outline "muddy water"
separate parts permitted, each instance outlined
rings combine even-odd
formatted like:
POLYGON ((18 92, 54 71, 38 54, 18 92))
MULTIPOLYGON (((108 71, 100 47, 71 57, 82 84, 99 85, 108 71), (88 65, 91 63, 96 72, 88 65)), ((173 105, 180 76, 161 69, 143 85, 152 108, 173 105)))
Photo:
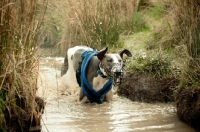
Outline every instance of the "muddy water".
POLYGON ((60 67, 63 62, 63 58, 42 58, 41 63, 39 81, 39 89, 37 94, 45 99, 46 103, 46 107, 45 112, 42 117, 42 132, 156 132, 194 132, 196 131, 185 124, 179 121, 176 115, 176 110, 173 103, 166 104, 164 103, 146 104, 148 103, 133 102, 125 98, 120 97, 115 94, 113 101, 108 103, 106 102, 102 104, 78 104, 77 99, 76 91, 66 92, 68 90, 62 84, 60 74, 60 67))

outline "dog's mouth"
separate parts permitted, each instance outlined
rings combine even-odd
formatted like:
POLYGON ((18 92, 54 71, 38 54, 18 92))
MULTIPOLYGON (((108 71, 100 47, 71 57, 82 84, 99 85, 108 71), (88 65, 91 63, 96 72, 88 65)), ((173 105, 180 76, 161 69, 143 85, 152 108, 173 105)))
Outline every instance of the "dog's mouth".
POLYGON ((104 68, 107 75, 111 78, 113 78, 113 85, 116 86, 120 85, 122 82, 123 77, 124 75, 124 71, 125 71, 123 67, 119 64, 118 63, 114 63, 108 68, 104 68))

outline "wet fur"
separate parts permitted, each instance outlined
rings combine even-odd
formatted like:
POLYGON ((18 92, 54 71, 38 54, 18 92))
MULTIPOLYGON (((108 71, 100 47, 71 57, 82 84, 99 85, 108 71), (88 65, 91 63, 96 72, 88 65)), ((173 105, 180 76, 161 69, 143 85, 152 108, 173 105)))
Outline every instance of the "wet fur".
MULTIPOLYGON (((104 78, 97 74, 99 67, 99 65, 101 70, 106 76, 106 73, 103 68, 103 64, 104 66, 105 67, 109 67, 114 63, 120 63, 121 67, 123 65, 123 61, 122 61, 124 52, 126 55, 131 56, 133 55, 127 50, 120 51, 119 53, 111 54, 106 54, 108 48, 104 48, 106 49, 103 49, 95 56, 90 60, 89 65, 87 69, 87 78, 90 85, 97 91, 101 89, 108 80, 107 78, 104 78), (100 66, 99 64, 100 62, 100 66)), ((90 49, 91 51, 91 48, 83 46, 75 46, 77 47, 69 48, 64 61, 64 65, 61 71, 61 75, 63 75, 64 81, 68 87, 78 87, 78 86, 75 75, 76 73, 75 74, 76 68, 77 70, 79 66, 79 62, 81 59, 81 55, 83 52, 84 51, 90 49), (66 74, 64 73, 66 70, 66 74)), ((80 87, 79 97, 79 101, 82 103, 84 103, 88 101, 87 97, 86 97, 81 89, 80 87)), ((105 98, 106 101, 111 101, 113 94, 111 89, 106 95, 105 98)))

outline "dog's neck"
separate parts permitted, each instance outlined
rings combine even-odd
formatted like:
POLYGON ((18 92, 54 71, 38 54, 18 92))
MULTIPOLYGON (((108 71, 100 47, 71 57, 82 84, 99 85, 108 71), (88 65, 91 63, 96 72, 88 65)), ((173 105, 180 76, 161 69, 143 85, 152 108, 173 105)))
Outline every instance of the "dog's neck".
POLYGON ((101 76, 103 78, 107 78, 109 77, 104 74, 103 73, 99 67, 99 71, 98 69, 97 74, 101 76))

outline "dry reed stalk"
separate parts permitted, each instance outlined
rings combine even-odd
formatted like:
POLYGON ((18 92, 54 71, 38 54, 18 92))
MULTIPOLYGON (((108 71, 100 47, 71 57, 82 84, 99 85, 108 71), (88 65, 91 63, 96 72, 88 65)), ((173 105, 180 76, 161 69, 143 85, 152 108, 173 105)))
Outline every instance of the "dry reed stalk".
POLYGON ((33 114, 35 109, 35 95, 37 87, 37 72, 38 62, 39 58, 35 54, 39 46, 35 42, 35 34, 37 33, 39 17, 37 21, 35 14, 37 1, 33 0, 26 1, 26 0, 17 1, 13 0, 2 0, 0 3, 0 65, 0 94, 4 96, 0 100, 4 102, 2 111, 4 111, 5 118, 8 124, 6 124, 9 130, 28 131, 31 125, 41 125, 37 123, 35 124, 31 121, 41 120, 38 117, 34 119, 30 120, 30 118, 33 114), (12 126, 12 121, 17 121, 18 126, 12 126))
POLYGON ((113 45, 117 42, 119 35, 120 34, 125 31, 130 29, 130 22, 132 19, 134 14, 137 10, 139 2, 139 0, 84 0, 80 0, 72 1, 74 0, 69 0, 65 3, 67 10, 67 12, 65 16, 66 18, 66 26, 65 33, 62 40, 62 44, 64 48, 64 52, 70 47, 76 45, 87 45, 94 48, 98 48, 107 45, 113 45))
POLYGON ((199 21, 200 13, 200 8, 198 2, 195 0, 186 0, 182 1, 180 0, 176 0, 173 5, 174 17, 175 22, 173 34, 175 35, 175 39, 178 40, 179 44, 183 44, 187 46, 188 54, 193 58, 198 58, 200 54, 200 38, 199 36, 200 32, 199 27, 200 29, 200 19, 199 21))
POLYGON ((175 96, 176 100, 177 112, 178 118, 182 121, 188 124, 198 130, 200 130, 199 123, 200 116, 199 115, 200 108, 199 107, 199 97, 200 81, 199 83, 200 77, 200 18, 200 4, 199 0, 175 0, 173 5, 174 21, 175 23, 172 32, 177 43, 177 44, 181 45, 185 45, 187 48, 187 62, 181 78, 180 80, 180 84, 176 92, 175 96))
POLYGON ((172 28, 172 33, 178 45, 185 45, 187 48, 187 58, 188 60, 187 67, 185 70, 184 78, 188 81, 185 82, 192 82, 192 85, 199 85, 198 82, 200 78, 200 52, 200 19, 199 21, 200 15, 200 9, 198 1, 194 0, 185 0, 183 1, 179 0, 175 0, 172 6, 173 8, 174 18, 174 25, 172 28))

